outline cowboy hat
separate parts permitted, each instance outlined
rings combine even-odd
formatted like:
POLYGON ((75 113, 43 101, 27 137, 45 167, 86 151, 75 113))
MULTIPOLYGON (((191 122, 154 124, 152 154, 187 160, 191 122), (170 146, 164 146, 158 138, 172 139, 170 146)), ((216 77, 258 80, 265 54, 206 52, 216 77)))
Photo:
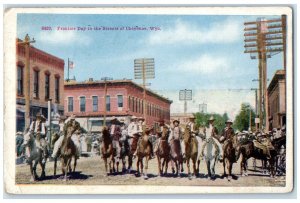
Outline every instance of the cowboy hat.
POLYGON ((59 116, 59 121, 64 121, 68 118, 66 116, 62 115, 63 116, 59 116))
POLYGON ((179 125, 180 123, 180 121, 176 119, 173 121, 173 123, 174 125, 176 121, 179 125))
POLYGON ((144 120, 142 121, 146 120, 142 117, 138 117, 138 120, 144 120))
POLYGON ((137 119, 137 117, 136 116, 132 116, 131 119, 132 120, 137 119))
POLYGON ((72 114, 70 117, 71 120, 76 118, 75 114, 72 114))
POLYGON ((214 121, 215 120, 213 116, 211 116, 208 121, 214 121))
POLYGON ((225 123, 225 124, 229 123, 233 124, 233 121, 230 119, 228 119, 225 123))
POLYGON ((23 133, 19 131, 15 134, 18 135, 23 135, 23 133))
POLYGON ((196 116, 193 115, 189 116, 189 119, 195 119, 195 117, 196 116))

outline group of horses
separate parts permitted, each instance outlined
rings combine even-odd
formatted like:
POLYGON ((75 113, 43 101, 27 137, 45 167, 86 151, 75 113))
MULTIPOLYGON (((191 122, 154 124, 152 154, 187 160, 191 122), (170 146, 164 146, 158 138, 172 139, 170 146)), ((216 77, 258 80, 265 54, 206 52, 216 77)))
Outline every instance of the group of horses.
MULTIPOLYGON (((169 130, 164 128, 160 134, 160 139, 157 149, 155 153, 158 163, 158 176, 165 176, 168 172, 169 163, 171 162, 172 174, 177 176, 184 171, 183 163, 186 163, 187 169, 187 174, 190 180, 200 174, 200 164, 201 160, 205 161, 207 168, 207 176, 210 180, 215 178, 215 165, 218 159, 219 150, 211 134, 206 130, 199 133, 199 136, 194 136, 189 128, 185 126, 182 139, 169 139, 169 130)), ((104 161, 107 176, 115 173, 119 173, 119 163, 122 162, 122 174, 127 173, 131 173, 134 155, 135 151, 137 156, 136 167, 136 176, 141 176, 145 179, 149 179, 147 171, 151 157, 151 151, 154 144, 150 142, 151 137, 148 133, 137 134, 130 138, 126 136, 122 136, 119 141, 121 149, 120 156, 117 157, 116 151, 113 147, 111 136, 108 129, 104 127, 102 135, 103 136, 101 148, 102 157, 104 161), (125 162, 128 162, 127 167, 125 162)), ((226 140, 223 145, 223 166, 224 172, 223 176, 230 180, 233 178, 232 170, 234 162, 235 164, 241 156, 240 169, 242 176, 247 176, 247 161, 250 157, 257 159, 262 160, 264 166, 269 168, 270 176, 274 178, 277 165, 278 156, 281 146, 285 146, 286 136, 271 141, 275 148, 270 150, 271 157, 267 155, 265 151, 255 146, 252 140, 243 141, 241 144, 236 136, 226 140)))
MULTIPOLYGON (((45 178, 45 169, 47 157, 48 158, 39 146, 39 141, 35 138, 33 133, 27 132, 24 136, 23 146, 25 147, 25 154, 26 160, 30 167, 30 171, 31 175, 30 181, 41 180, 45 178), (40 178, 37 174, 36 170, 39 163, 42 170, 40 178)), ((57 161, 59 156, 61 162, 62 176, 61 176, 66 182, 68 173, 75 172, 78 157, 76 157, 77 149, 72 139, 71 139, 74 129, 72 128, 68 128, 67 133, 64 137, 62 144, 54 161, 54 176, 56 175, 57 161), (72 158, 74 158, 74 162, 73 169, 71 166, 72 158)), ((54 145, 59 138, 58 133, 54 133, 52 136, 51 149, 54 145)))
MULTIPOLYGON (((173 176, 177 176, 184 171, 183 163, 186 163, 189 180, 200 174, 200 164, 201 160, 205 161, 207 168, 207 176, 210 180, 215 178, 215 166, 220 152, 211 134, 206 131, 201 132, 195 137, 186 125, 181 139, 169 139, 169 129, 164 128, 160 136, 160 140, 158 143, 158 147, 155 153, 158 163, 158 175, 161 176, 167 175, 169 163, 171 162, 173 176)), ((148 171, 149 161, 152 157, 153 145, 150 141, 151 136, 147 133, 137 134, 130 138, 126 135, 122 135, 119 140, 120 148, 120 154, 117 156, 116 150, 113 145, 112 138, 107 127, 104 127, 102 132, 101 155, 104 162, 106 174, 110 175, 114 173, 119 173, 119 166, 122 161, 122 173, 131 173, 135 153, 136 155, 136 176, 141 176, 145 179, 149 179, 147 171, 148 171)), ((275 149, 270 150, 271 157, 266 154, 264 150, 257 148, 252 140, 248 140, 241 143, 238 140, 236 135, 231 138, 226 140, 223 145, 223 163, 224 175, 229 181, 233 176, 232 171, 233 165, 241 157, 240 165, 241 175, 247 176, 247 160, 252 157, 263 161, 263 165, 269 168, 270 176, 274 178, 277 168, 278 156, 283 145, 285 148, 286 136, 271 141, 275 149)), ((31 178, 31 182, 38 179, 36 168, 39 163, 43 171, 39 179, 45 178, 45 169, 44 154, 38 146, 37 148, 37 142, 31 133, 24 134, 24 142, 23 144, 26 149, 27 161, 30 166, 31 178)), ((71 138, 72 134, 72 129, 70 128, 65 136, 59 152, 59 157, 61 161, 63 179, 67 181, 67 174, 71 172, 75 172, 77 162, 76 151, 76 147, 71 138), (72 157, 74 160, 73 169, 71 166, 72 157)), ((56 175, 57 157, 54 161, 54 176, 56 175)), ((57 135, 52 137, 52 141, 51 145, 53 145, 59 136, 57 135)))

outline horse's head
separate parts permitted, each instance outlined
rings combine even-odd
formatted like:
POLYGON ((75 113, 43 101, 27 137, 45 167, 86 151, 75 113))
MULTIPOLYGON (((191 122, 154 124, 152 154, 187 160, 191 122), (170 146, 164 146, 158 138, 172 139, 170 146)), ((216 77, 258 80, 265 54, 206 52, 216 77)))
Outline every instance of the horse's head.
POLYGON ((110 137, 110 133, 108 128, 105 126, 104 126, 102 130, 102 135, 103 139, 108 138, 110 137))
POLYGON ((164 127, 161 133, 161 139, 165 140, 166 139, 167 139, 169 132, 168 128, 166 128, 164 127))
POLYGON ((189 138, 190 140, 191 134, 191 130, 189 126, 187 124, 184 129, 184 132, 183 137, 186 143, 187 141, 188 143, 189 138))
POLYGON ((28 132, 24 134, 24 140, 22 145, 25 146, 29 145, 29 144, 33 138, 32 135, 32 133, 28 132))

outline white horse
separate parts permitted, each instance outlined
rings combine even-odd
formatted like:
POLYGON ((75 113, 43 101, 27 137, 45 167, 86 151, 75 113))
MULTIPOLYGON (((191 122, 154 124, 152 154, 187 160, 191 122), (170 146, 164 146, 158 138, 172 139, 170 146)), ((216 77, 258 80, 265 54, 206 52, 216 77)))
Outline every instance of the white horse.
POLYGON ((46 161, 43 162, 44 156, 44 154, 41 148, 36 146, 40 145, 39 144, 37 140, 33 137, 32 133, 28 132, 26 134, 25 132, 23 146, 24 146, 26 151, 25 156, 29 165, 30 165, 31 178, 30 181, 36 181, 38 178, 36 171, 37 164, 39 163, 42 169, 42 172, 40 177, 42 180, 45 176, 45 169, 46 161))
POLYGON ((206 164, 207 164, 208 176, 209 179, 213 179, 215 176, 215 165, 217 158, 218 155, 215 141, 212 136, 212 130, 209 128, 205 128, 205 142, 203 145, 203 154, 206 164))

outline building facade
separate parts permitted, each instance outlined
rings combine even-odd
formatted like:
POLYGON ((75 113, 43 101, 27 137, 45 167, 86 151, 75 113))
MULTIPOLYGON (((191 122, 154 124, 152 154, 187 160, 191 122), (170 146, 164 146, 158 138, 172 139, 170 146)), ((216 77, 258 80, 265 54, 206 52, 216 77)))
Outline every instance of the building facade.
MULTIPOLYGON (((34 47, 35 46, 30 46, 29 52, 30 64, 30 119, 32 120, 35 116, 37 112, 42 113, 46 118, 48 115, 48 101, 51 100, 53 108, 52 111, 54 110, 63 115, 64 111, 64 100, 63 96, 64 86, 64 60, 43 51, 34 47)), ((16 67, 17 79, 16 83, 17 83, 16 99, 17 107, 16 114, 17 112, 17 131, 23 131, 25 126, 25 97, 24 93, 25 85, 25 65, 26 61, 25 56, 25 47, 17 42, 22 42, 21 40, 17 40, 16 67)))
POLYGON ((269 109, 269 113, 270 117, 269 116, 270 125, 270 129, 276 128, 280 128, 286 124, 286 86, 285 71, 283 70, 277 70, 269 85, 268 89, 269 105, 268 104, 269 109))
MULTIPOLYGON (((103 122, 105 111, 105 105, 106 107, 107 122, 114 116, 123 119, 128 123, 131 116, 142 117, 144 112, 143 105, 144 105, 143 96, 143 88, 139 85, 130 80, 94 81, 92 78, 87 81, 83 82, 70 81, 65 83, 64 90, 65 95, 64 98, 65 114, 68 116, 72 114, 75 114, 82 127, 88 131, 95 132, 100 131, 103 122)), ((170 120, 170 106, 172 101, 147 89, 146 94, 146 125, 157 125, 162 120, 169 124, 170 120)))

